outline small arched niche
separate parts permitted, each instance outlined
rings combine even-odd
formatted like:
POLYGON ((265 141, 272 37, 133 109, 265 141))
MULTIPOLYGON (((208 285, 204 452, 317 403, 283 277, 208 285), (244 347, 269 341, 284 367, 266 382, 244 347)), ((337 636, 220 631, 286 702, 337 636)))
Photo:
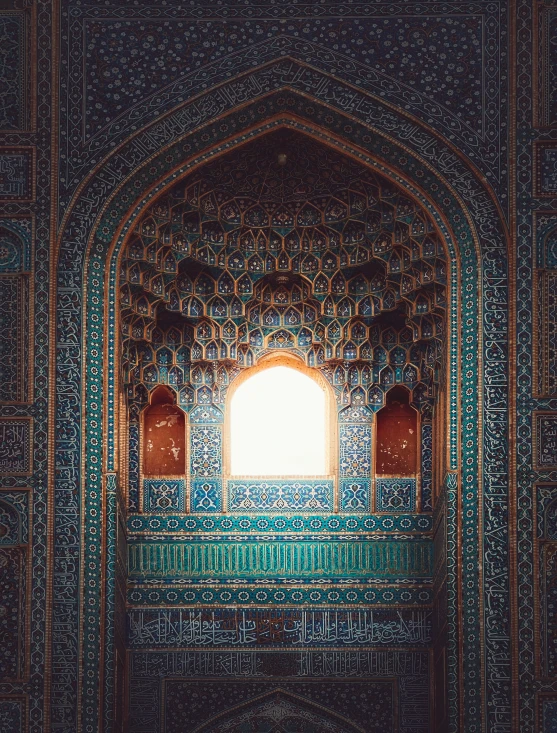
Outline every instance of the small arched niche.
POLYGON ((176 406, 173 391, 164 386, 157 386, 151 394, 150 403, 143 412, 143 438, 142 445, 143 467, 143 475, 150 477, 158 477, 183 476, 186 472, 186 443, 185 416, 182 410, 176 406))
POLYGON ((416 475, 418 471, 418 413, 410 406, 410 392, 402 386, 396 386, 389 390, 386 396, 386 404, 377 414, 376 445, 376 475, 381 476, 408 477, 416 475))
POLYGON ((324 380, 318 372, 305 366, 301 361, 293 357, 281 355, 264 360, 244 373, 231 392, 228 405, 228 463, 230 476, 286 477, 325 476, 330 474, 330 395, 324 380))

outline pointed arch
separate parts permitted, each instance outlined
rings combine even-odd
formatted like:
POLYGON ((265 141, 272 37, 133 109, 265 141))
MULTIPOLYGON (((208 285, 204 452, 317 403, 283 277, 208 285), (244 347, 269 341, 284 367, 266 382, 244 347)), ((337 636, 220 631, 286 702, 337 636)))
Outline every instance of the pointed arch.
POLYGON ((303 726, 297 729, 302 733, 364 733, 364 729, 331 710, 308 699, 277 687, 276 689, 258 696, 218 714, 194 729, 193 733, 242 733, 247 725, 258 724, 257 730, 261 733, 289 733, 295 729, 290 726, 298 724, 303 726), (288 728, 282 727, 288 723, 288 728))
MULTIPOLYGON (((88 312, 82 336, 87 365, 82 394, 74 375, 81 369, 81 356, 61 350, 56 376, 58 393, 65 396, 58 404, 59 418, 66 421, 68 400, 75 404, 94 387, 100 398, 88 406, 85 443, 89 445, 85 462, 72 480, 76 491, 81 490, 81 503, 95 502, 91 494, 98 491, 100 461, 110 471, 118 462, 118 437, 114 414, 117 363, 107 355, 119 323, 113 307, 117 257, 129 229, 150 201, 193 167, 277 123, 299 126, 377 167, 430 209, 449 248, 452 283, 450 357, 454 369, 446 396, 446 405, 461 405, 469 418, 460 425, 451 415, 447 467, 461 474, 457 489, 456 473, 448 475, 449 532, 453 538, 466 530, 468 542, 478 542, 479 508, 483 498, 486 511, 491 511, 490 499, 483 497, 483 482, 478 486, 478 465, 483 465, 483 475, 502 474, 497 448, 505 439, 505 429, 489 439, 489 450, 484 461, 482 440, 491 407, 483 404, 482 375, 499 368, 500 354, 506 353, 506 335, 490 333, 489 304, 477 300, 480 275, 498 280, 497 299, 506 288, 506 228, 492 192, 478 171, 451 144, 432 129, 370 93, 345 84, 323 74, 326 83, 298 90, 281 81, 281 96, 260 97, 258 92, 246 100, 242 114, 252 114, 253 126, 240 125, 223 100, 220 118, 196 118, 195 129, 187 126, 189 118, 182 107, 175 109, 158 128, 142 129, 105 157, 82 183, 67 208, 60 235, 60 272, 71 262, 72 277, 83 270, 88 312), (106 439, 104 454, 88 441, 91 436, 103 446, 103 428, 106 439), (103 352, 103 334, 95 323, 107 323, 106 348, 103 352), (485 338, 494 347, 481 349, 482 324, 485 338), (466 359, 465 377, 461 380, 460 359, 466 359), (474 488, 472 500, 460 487, 474 488), (106 364, 110 375, 106 383, 102 382, 106 364), (329 129, 322 127, 331 110, 329 129), (136 161, 133 171, 123 161, 136 161), (190 156, 184 161, 185 140, 190 156), (345 108, 340 101, 349 99, 345 108)), ((457 721, 460 698, 464 701, 463 716, 471 683, 465 677, 457 643, 458 632, 465 638, 474 630, 458 612, 453 600, 458 596, 478 610, 483 590, 507 598, 508 591, 497 578, 465 570, 457 577, 455 552, 448 555, 449 593, 449 672, 461 687, 462 697, 451 700, 450 720, 457 721)), ((501 639, 474 640, 468 646, 467 665, 482 659, 483 666, 502 643, 501 639)), ((88 634, 84 634, 83 695, 97 696, 93 664, 87 661, 88 634)), ((492 552, 505 551, 509 532, 494 516, 494 531, 485 540, 492 552)), ((84 554, 91 575, 101 574, 103 545, 84 554)), ((99 610, 103 600, 97 590, 85 588, 79 602, 99 610)), ((80 273, 69 286, 66 280, 59 283, 68 290, 63 297, 81 299, 80 273)), ((63 470, 68 448, 61 448, 55 457, 63 470)), ((86 525, 101 526, 106 517, 96 518, 85 516, 86 525)), ((508 610, 504 599, 490 608, 508 610)), ((79 428, 80 410, 71 419, 79 428)), ((499 623, 495 617, 488 626, 496 630, 499 623)), ((496 675, 505 674, 504 665, 499 665, 496 675)), ((497 390, 505 392, 505 384, 498 383, 497 390)), ((65 303, 59 302, 61 320, 65 303)), ((506 307, 500 300, 494 310, 506 307)), ((207 90, 208 100, 215 90, 207 90)))

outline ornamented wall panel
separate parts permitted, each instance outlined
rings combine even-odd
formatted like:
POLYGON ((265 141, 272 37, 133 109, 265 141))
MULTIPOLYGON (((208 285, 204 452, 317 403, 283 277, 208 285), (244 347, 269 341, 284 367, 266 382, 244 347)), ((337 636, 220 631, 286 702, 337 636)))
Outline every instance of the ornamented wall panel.
POLYGON ((30 521, 29 490, 0 489, 0 637, 2 641, 0 648, 0 682, 6 683, 24 679, 28 673, 27 631, 29 620, 28 608, 29 592, 29 538, 30 521))
MULTIPOLYGON (((286 329, 276 329, 276 339, 272 339, 273 343, 280 344, 288 343, 290 334, 286 329)), ((162 517, 163 520, 169 522, 182 521, 182 517, 173 518, 175 517, 168 516, 168 518, 162 517)), ((257 346, 257 341, 259 337, 258 335, 254 333, 254 346, 258 347, 257 346)), ((152 520, 156 521, 160 521, 158 517, 154 516, 147 519, 150 521, 152 520)), ((191 395, 191 392, 185 391, 186 396, 186 400, 190 399, 189 395, 191 395)), ((203 389, 203 396, 207 394, 207 389, 203 389)), ((96 458, 94 451, 90 458, 96 458)), ((202 519, 203 522, 207 521, 207 517, 202 519)), ((162 368, 160 374, 164 374, 164 370, 162 368)), ((97 409, 93 406, 90 407, 93 410, 97 409)), ((209 387, 209 385, 201 385, 204 387, 209 387)), ((175 374, 180 374, 175 369, 175 374)), ((477 394, 474 399, 477 401, 477 394)), ((249 356, 249 353, 246 353, 246 356, 249 356)), ((473 348, 472 346, 465 348, 473 348)), ((411 687, 411 683, 409 683, 409 687, 411 687)), ((498 269, 495 266, 494 269, 498 269)), ((94 294, 92 297, 96 297, 94 294)), ((91 414, 91 420, 93 417, 91 414)), ((469 521, 473 521, 473 517, 472 519, 469 521)), ((87 664, 91 664, 89 661, 87 664)), ((160 366, 163 367, 162 363, 160 366)), ((397 519, 396 517, 393 519, 397 519)), ((306 519, 308 518, 304 518, 304 520, 306 519)), ((295 519, 292 521, 296 521, 295 519)), ((93 600, 92 598, 89 600, 93 600)), ((492 439, 495 440, 495 438, 492 439)), ((92 291, 95 292, 97 291, 92 291)), ((91 354, 92 356, 92 351, 91 354)), ((493 442, 492 445, 493 447, 493 442)))
POLYGON ((265 702, 270 701, 282 723, 289 714, 306 730, 318 723, 320 731, 350 731, 354 730, 395 731, 402 733, 424 733, 429 730, 429 653, 424 651, 366 650, 329 651, 325 650, 272 651, 252 650, 145 652, 134 651, 130 656, 131 706, 130 732, 164 733, 193 725, 201 725, 200 730, 222 730, 217 728, 202 725, 219 712, 222 716, 219 724, 229 724, 236 714, 246 723, 265 719, 265 702), (218 689, 220 694, 209 707, 200 705, 205 691, 212 701, 218 689), (186 698, 191 701, 191 706, 184 704, 186 698), (304 717, 311 710, 311 719, 304 717))
POLYGON ((0 203, 15 201, 31 201, 34 197, 35 182, 34 177, 34 149, 26 147, 8 148, 0 146, 0 203))
POLYGON ((7 697, 0 696, 0 724, 7 733, 25 733, 27 726, 27 720, 28 702, 24 696, 11 695, 7 697))
POLYGON ((557 45, 555 40, 557 36, 557 8, 550 3, 541 2, 537 0, 534 6, 535 10, 535 47, 536 53, 534 73, 536 93, 533 98, 535 117, 535 126, 543 128, 554 127, 557 123, 557 96, 555 91, 557 84, 557 45))
POLYGON ((557 363, 555 354, 557 353, 557 215, 553 212, 539 212, 534 213, 535 242, 536 246, 536 267, 534 271, 533 310, 537 325, 535 342, 535 394, 542 396, 553 396, 557 394, 557 363))
POLYGON ((31 111, 30 107, 31 95, 35 93, 31 86, 34 69, 31 63, 30 53, 31 19, 29 10, 13 10, 1 9, 0 17, 0 132, 30 129, 31 111))
POLYGON ((33 458, 32 445, 33 422, 31 418, 0 418, 0 474, 28 476, 32 473, 33 458))

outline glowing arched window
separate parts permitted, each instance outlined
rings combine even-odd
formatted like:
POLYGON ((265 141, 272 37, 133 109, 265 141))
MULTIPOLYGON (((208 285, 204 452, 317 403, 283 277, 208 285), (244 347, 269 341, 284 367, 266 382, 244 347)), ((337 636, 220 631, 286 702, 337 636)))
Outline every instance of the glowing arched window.
POLYGON ((327 397, 323 387, 301 370, 278 364, 256 372, 239 385, 232 397, 230 407, 230 466, 232 475, 255 476, 322 476, 327 474, 327 397))

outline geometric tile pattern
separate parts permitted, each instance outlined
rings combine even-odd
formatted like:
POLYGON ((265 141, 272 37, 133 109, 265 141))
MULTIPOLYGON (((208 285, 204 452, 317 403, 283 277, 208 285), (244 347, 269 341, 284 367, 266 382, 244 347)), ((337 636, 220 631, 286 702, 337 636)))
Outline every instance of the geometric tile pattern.
POLYGON ((127 528, 130 535, 139 534, 167 533, 172 535, 181 534, 200 536, 217 532, 221 536, 225 536, 229 533, 236 537, 246 537, 253 533, 265 533, 279 538, 285 534, 297 536, 326 534, 353 533, 366 536, 388 532, 419 535, 432 532, 433 527, 431 514, 383 515, 372 516, 359 514, 348 516, 341 514, 311 515, 302 514, 266 517, 235 513, 215 516, 198 514, 186 516, 150 516, 134 514, 128 516, 127 528))
MULTIPOLYGON (((278 671, 297 700, 324 698, 320 709, 334 710, 343 716, 343 730, 351 730, 345 720, 355 719, 348 712, 351 696, 360 694, 364 698, 363 708, 356 713, 358 729, 367 729, 370 717, 373 725, 384 714, 380 730, 392 731, 393 707, 388 715, 386 703, 391 685, 385 680, 394 680, 403 693, 398 699, 397 717, 401 722, 398 733, 415 733, 427 730, 429 662, 427 652, 420 650, 410 652, 377 650, 364 652, 346 650, 334 652, 327 650, 286 651, 255 649, 229 652, 196 650, 180 652, 134 651, 130 658, 134 716, 130 733, 138 733, 141 729, 141 722, 148 721, 152 731, 157 731, 164 695, 161 689, 165 678, 172 677, 175 683, 174 692, 187 684, 187 694, 195 700, 201 699, 201 689, 206 686, 211 697, 220 688, 222 695, 215 699, 216 709, 225 709, 225 701, 232 693, 236 706, 247 695, 256 702, 267 699, 264 694, 267 688, 276 690, 278 671), (380 708, 368 709, 367 693, 380 697, 380 708), (338 681, 345 674, 358 681, 358 685, 339 686, 338 681), (334 677, 336 684, 330 685, 331 695, 327 696, 324 674, 334 677), (253 680, 255 687, 240 686, 237 679, 253 680), (312 679, 319 684, 312 686, 312 679)), ((317 723, 324 732, 326 723, 319 712, 312 722, 306 721, 298 730, 309 730, 317 723)), ((177 703, 173 715, 182 715, 182 707, 177 703)), ((199 715, 206 714, 200 705, 199 715)))
POLYGON ((196 426, 191 428, 191 450, 190 459, 191 473, 192 477, 206 478, 219 476, 222 472, 222 432, 220 427, 212 426, 196 426))
MULTIPOLYGON (((29 278, 25 275, 0 275, 0 329, 2 336, 0 343, 0 401, 25 401, 27 394, 28 368, 29 328, 29 278)), ((0 251, 2 246, 0 241, 0 251)))
POLYGON ((541 721, 542 725, 540 733, 555 733, 557 730, 557 701, 553 700, 543 700, 542 705, 542 719, 541 721))
POLYGON ((272 480, 260 481, 238 480, 227 481, 230 511, 244 511, 267 512, 308 510, 313 511, 331 511, 333 507, 333 480, 272 480))
POLYGON ((0 12, 0 90, 0 130, 11 130, 24 129, 26 125, 27 109, 26 111, 27 93, 26 82, 28 61, 26 57, 26 13, 9 11, 0 12))
POLYGON ((155 512, 159 511, 166 512, 179 512, 184 510, 185 496, 185 481, 178 479, 143 479, 144 501, 144 511, 155 512))
POLYGON ((538 271, 538 289, 536 303, 538 311, 536 315, 539 326, 538 339, 538 356, 539 360, 538 371, 538 378, 542 394, 553 395, 557 394, 557 359, 555 355, 557 347, 557 270, 538 271))
POLYGON ((371 480, 367 478, 362 479, 341 479, 340 484, 341 510, 344 512, 364 512, 369 511, 370 505, 370 492, 371 480))
POLYGON ((298 681, 282 682, 279 692, 275 681, 253 681, 248 685, 245 681, 227 682, 172 680, 165 685, 166 729, 167 733, 179 733, 197 728, 199 724, 220 714, 210 728, 216 733, 232 730, 242 730, 246 724, 254 726, 254 730, 280 730, 279 725, 284 722, 296 727, 291 730, 318 730, 322 733, 345 733, 349 731, 363 730, 362 723, 370 733, 395 733, 394 723, 395 691, 392 681, 358 681, 350 685, 350 695, 358 696, 359 704, 356 713, 343 688, 333 681, 312 683, 298 681), (361 726, 347 728, 344 720, 351 720, 361 726), (188 699, 192 702, 187 706, 179 705, 182 699, 188 699), (324 705, 338 713, 332 715, 325 712, 324 705))
POLYGON ((222 511, 222 483, 221 479, 201 479, 192 479, 191 486, 190 511, 195 512, 217 512, 222 511))
POLYGON ((396 607, 402 604, 415 608, 432 605, 433 595, 429 579, 405 579, 404 587, 399 586, 396 581, 383 578, 368 583, 368 579, 357 579, 348 584, 345 577, 341 582, 328 580, 325 586, 320 587, 314 582, 281 582, 279 578, 263 584, 259 581, 249 583, 248 579, 240 586, 216 580, 212 585, 203 580, 193 580, 164 587, 138 581, 128 584, 127 601, 130 607, 151 607, 155 604, 162 607, 198 607, 209 603, 221 606, 237 606, 256 605, 273 608, 278 603, 293 607, 352 607, 357 604, 372 607, 396 607), (357 585, 358 580, 363 582, 357 585))
POLYGON ((340 428, 340 456, 339 469, 341 477, 369 477, 371 469, 371 424, 365 425, 342 425, 340 428))
POLYGON ((416 503, 416 479, 412 478, 381 478, 377 477, 375 486, 376 498, 376 510, 380 512, 408 512, 415 511, 416 503))
POLYGON ((6 733, 24 733, 24 705, 23 701, 10 699, 0 699, 0 730, 6 733))
POLYGON ((0 648, 0 680, 6 680, 22 678, 24 669, 26 644, 25 639, 26 607, 25 600, 26 588, 27 550, 23 547, 16 547, 0 546, 0 634, 3 642, 0 648))

